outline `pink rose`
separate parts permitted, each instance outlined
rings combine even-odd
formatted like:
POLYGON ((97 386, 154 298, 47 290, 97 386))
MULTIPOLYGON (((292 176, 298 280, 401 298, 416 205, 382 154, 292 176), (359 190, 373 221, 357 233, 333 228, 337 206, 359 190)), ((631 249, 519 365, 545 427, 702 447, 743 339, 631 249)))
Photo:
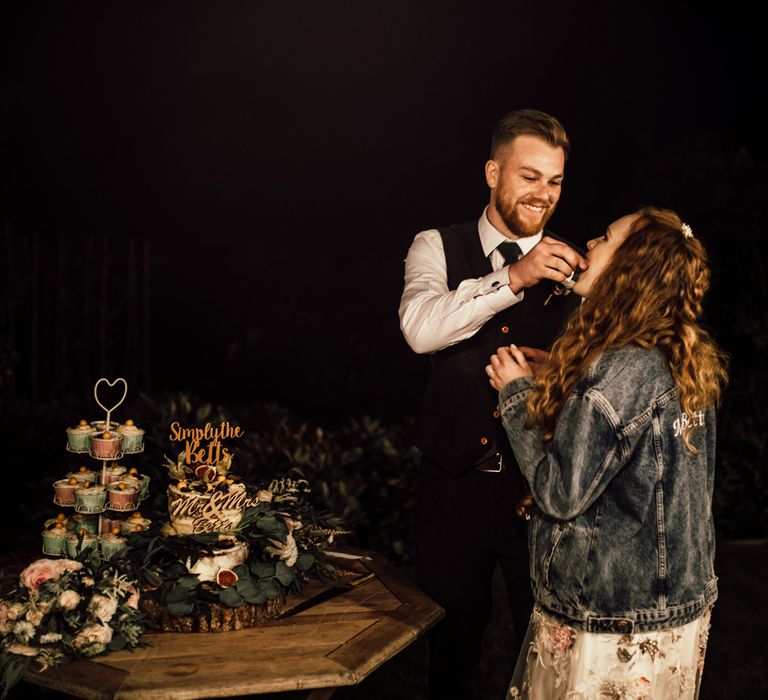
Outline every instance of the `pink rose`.
POLYGON ((56 562, 60 569, 60 572, 63 573, 66 571, 79 571, 83 567, 82 563, 74 560, 65 559, 61 559, 56 562))
POLYGON ((47 559, 39 559, 31 564, 20 573, 20 583, 32 592, 37 593, 41 585, 48 580, 54 580, 58 579, 62 572, 59 566, 59 562, 47 559))
POLYGON ((129 593, 129 597, 125 603, 130 607, 138 610, 138 605, 140 597, 140 594, 137 588, 133 584, 129 583, 123 586, 123 590, 129 593))
POLYGON ((75 590, 66 590, 59 595, 58 602, 60 607, 65 610, 72 610, 78 605, 81 599, 80 595, 75 590))

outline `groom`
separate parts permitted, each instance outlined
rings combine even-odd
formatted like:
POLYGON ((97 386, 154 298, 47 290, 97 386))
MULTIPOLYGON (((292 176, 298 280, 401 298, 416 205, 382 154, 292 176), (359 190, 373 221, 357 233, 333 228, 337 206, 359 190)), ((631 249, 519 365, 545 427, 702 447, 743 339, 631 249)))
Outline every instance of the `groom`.
POLYGON ((568 243, 543 228, 559 202, 569 142, 562 125, 552 116, 532 109, 509 113, 494 126, 490 158, 484 167, 491 200, 477 221, 420 232, 411 245, 405 263, 405 284, 399 311, 402 332, 414 352, 430 354, 431 372, 414 429, 414 441, 423 454, 417 490, 417 574, 420 586, 446 610, 445 618, 430 633, 430 698, 480 698, 479 664, 482 636, 490 615, 492 574, 498 561, 505 577, 514 625, 516 647, 508 651, 516 659, 532 610, 525 520, 516 515, 515 506, 527 490, 498 417, 496 393, 489 385, 484 366, 500 345, 522 345, 531 362, 540 362, 577 302, 571 297, 555 296, 545 305, 553 284, 588 264, 568 243))

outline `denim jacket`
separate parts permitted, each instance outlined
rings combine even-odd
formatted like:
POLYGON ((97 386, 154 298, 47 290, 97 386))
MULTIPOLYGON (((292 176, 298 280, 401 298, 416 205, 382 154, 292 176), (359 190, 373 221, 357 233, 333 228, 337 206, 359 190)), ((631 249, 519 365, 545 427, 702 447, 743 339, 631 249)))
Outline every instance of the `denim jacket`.
POLYGON ((530 571, 535 601, 544 611, 578 629, 595 632, 633 633, 682 625, 699 617, 717 598, 717 581, 713 567, 715 543, 711 511, 715 449, 715 413, 713 407, 687 415, 682 412, 673 380, 664 356, 657 350, 633 345, 605 352, 573 386, 558 417, 552 442, 543 443, 540 430, 524 428, 532 379, 524 376, 509 383, 500 392, 500 412, 518 463, 531 488, 537 507, 529 529, 530 571), (682 439, 683 427, 695 424, 689 438, 697 453, 689 452, 682 439))

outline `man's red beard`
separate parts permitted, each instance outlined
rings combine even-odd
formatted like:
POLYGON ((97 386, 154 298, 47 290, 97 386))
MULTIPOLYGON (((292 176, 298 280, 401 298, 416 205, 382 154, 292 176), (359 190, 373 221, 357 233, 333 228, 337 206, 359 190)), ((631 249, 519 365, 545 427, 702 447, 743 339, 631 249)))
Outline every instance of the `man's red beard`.
POLYGON ((551 205, 548 203, 533 199, 519 200, 510 207, 499 197, 496 203, 496 208, 501 218, 511 233, 518 237, 527 237, 535 235, 540 232, 554 212, 556 205, 551 205), (530 224, 526 224, 519 215, 517 205, 525 203, 535 206, 543 206, 544 210, 538 223, 530 224))

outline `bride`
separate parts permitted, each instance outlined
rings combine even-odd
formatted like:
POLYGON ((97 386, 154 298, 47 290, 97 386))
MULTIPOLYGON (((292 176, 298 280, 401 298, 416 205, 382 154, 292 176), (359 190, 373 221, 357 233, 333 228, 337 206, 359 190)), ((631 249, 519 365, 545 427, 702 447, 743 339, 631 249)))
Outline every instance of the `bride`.
POLYGON ((589 266, 572 289, 585 298, 535 376, 524 352, 515 346, 499 348, 486 369, 493 387, 499 391, 502 419, 519 464, 531 488, 536 505, 529 532, 530 570, 535 606, 508 697, 542 700, 602 698, 693 699, 699 695, 711 611, 718 592, 713 565, 715 544, 711 510, 715 453, 715 407, 726 379, 725 358, 700 324, 702 302, 710 277, 704 247, 673 211, 646 208, 613 222, 602 237, 589 241, 589 266))

